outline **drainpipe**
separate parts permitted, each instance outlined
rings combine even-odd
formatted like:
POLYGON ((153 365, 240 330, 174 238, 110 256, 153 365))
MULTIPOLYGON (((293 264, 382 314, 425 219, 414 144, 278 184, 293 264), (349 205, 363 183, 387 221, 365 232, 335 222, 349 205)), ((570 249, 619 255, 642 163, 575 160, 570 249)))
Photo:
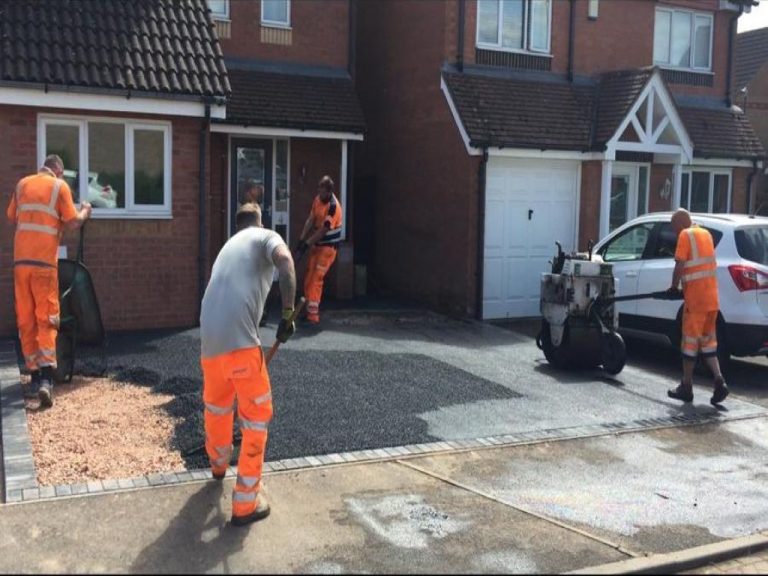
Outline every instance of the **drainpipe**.
POLYGON ((210 125, 211 111, 210 102, 205 101, 205 116, 200 128, 199 155, 199 243, 198 266, 198 319, 199 317, 206 284, 206 202, 207 198, 206 191, 206 168, 207 146, 208 137, 210 132, 210 125))
POLYGON ((478 209, 477 232, 477 254, 476 258, 477 262, 476 273, 476 319, 482 320, 483 316, 483 296, 484 274, 484 252, 486 185, 486 180, 488 157, 488 148, 484 147, 481 161, 478 168, 478 209))
POLYGON ((748 215, 752 215, 755 209, 753 199, 753 195, 752 186, 754 178, 758 172, 758 163, 756 159, 753 159, 753 170, 747 175, 746 184, 746 194, 747 198, 746 205, 748 215))
POLYGON ((737 21, 744 11, 744 6, 740 4, 738 15, 732 17, 729 28, 728 39, 727 62, 726 91, 726 99, 727 107, 729 108, 733 105, 732 98, 732 64, 733 56, 734 34, 737 25, 737 21))
POLYGON ((465 18, 466 20, 465 11, 465 0, 458 0, 458 5, 459 11, 458 16, 457 61, 457 65, 459 72, 463 72, 464 60, 464 50, 465 18))
POLYGON ((357 4, 357 0, 349 0, 348 4, 349 18, 348 35, 349 33, 348 52, 348 69, 350 76, 354 82, 356 63, 356 43, 357 21, 357 12, 356 8, 357 4))
POLYGON ((575 19, 575 4, 574 0, 570 0, 569 23, 569 35, 568 58, 568 67, 567 76, 569 82, 573 82, 574 76, 574 41, 575 19))

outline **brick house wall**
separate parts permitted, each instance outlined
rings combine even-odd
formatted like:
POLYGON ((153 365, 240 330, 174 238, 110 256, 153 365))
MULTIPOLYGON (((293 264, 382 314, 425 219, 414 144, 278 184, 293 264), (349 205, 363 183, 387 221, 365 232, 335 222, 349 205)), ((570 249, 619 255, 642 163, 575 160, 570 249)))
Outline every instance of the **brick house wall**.
MULTIPOLYGON (((755 76, 749 85, 745 110, 754 129, 766 150, 768 150, 768 63, 766 63, 755 76)), ((754 210, 764 203, 764 211, 768 205, 768 178, 760 169, 753 188, 755 192, 754 210)), ((737 105, 744 106, 743 101, 739 94, 735 95, 737 105)))
POLYGON ((358 90, 369 130, 365 147, 366 155, 357 166, 358 174, 374 174, 377 180, 376 213, 376 277, 383 288, 427 302, 441 310, 461 315, 474 314, 475 296, 479 158, 468 156, 440 90, 440 69, 452 44, 447 32, 455 2, 423 2, 418 0, 397 2, 367 1, 359 4, 357 72, 358 90))
POLYGON ((292 0, 290 12, 291 36, 291 45, 270 44, 261 41, 261 2, 231 0, 230 5, 230 38, 220 38, 221 47, 226 57, 235 57, 311 64, 346 68, 348 61, 349 37, 349 0, 292 0))
MULTIPOLYGON (((91 219, 86 226, 84 258, 95 286, 106 330, 117 330, 152 327, 185 327, 197 324, 199 152, 198 148, 201 120, 192 118, 172 118, 172 220, 91 219)), ((36 109, 26 107, 0 106, 0 131, 4 136, 0 141, 0 187, 3 191, 3 213, 18 179, 37 170, 37 113, 73 114, 72 110, 36 109)), ((13 309, 12 250, 13 228, 3 215, 0 225, 0 334, 9 335, 15 333, 15 315, 13 309)), ((67 232, 63 243, 67 245, 69 258, 76 257, 78 232, 67 232)), ((112 116, 125 119, 150 117, 127 114, 88 114, 77 111, 78 116, 112 116)))

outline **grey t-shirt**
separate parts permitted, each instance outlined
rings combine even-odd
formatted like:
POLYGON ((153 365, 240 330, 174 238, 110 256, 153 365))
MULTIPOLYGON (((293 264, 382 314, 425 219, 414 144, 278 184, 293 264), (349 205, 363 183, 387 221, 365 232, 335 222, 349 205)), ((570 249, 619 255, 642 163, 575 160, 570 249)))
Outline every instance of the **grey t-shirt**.
POLYGON ((242 348, 260 346, 258 327, 266 298, 273 280, 274 267, 272 256, 275 249, 285 244, 278 233, 264 228, 250 227, 240 231, 228 240, 219 253, 213 266, 211 278, 206 289, 201 307, 200 324, 202 357, 211 357, 242 348))

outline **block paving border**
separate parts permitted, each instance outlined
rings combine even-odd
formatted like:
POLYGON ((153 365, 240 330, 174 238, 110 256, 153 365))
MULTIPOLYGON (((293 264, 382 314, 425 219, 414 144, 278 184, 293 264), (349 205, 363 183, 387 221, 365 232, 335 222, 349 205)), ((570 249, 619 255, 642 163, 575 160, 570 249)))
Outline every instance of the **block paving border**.
MULTIPOLYGON (((129 478, 99 480, 52 486, 40 486, 37 482, 14 343, 0 342, 0 396, 5 503, 14 504, 45 500, 119 492, 211 480, 212 476, 210 469, 183 469, 173 472, 155 473, 129 478)), ((332 466, 389 461, 432 455, 490 449, 596 437, 635 432, 758 418, 768 416, 768 411, 739 413, 738 409, 732 409, 727 413, 697 414, 682 414, 675 416, 514 433, 467 440, 442 441, 293 458, 263 463, 265 475, 332 466)), ((234 478, 238 472, 236 466, 230 466, 226 474, 226 478, 234 478)))

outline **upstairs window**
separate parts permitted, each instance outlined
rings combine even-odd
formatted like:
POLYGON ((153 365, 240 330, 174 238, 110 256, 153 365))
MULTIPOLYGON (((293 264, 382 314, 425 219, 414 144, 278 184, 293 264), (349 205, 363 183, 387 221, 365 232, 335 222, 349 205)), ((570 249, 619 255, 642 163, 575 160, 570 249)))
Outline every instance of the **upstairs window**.
POLYGON ((267 26, 290 27, 290 0, 262 0, 261 5, 261 24, 267 26))
POLYGON ((711 64, 713 21, 712 15, 688 11, 657 8, 655 16, 654 47, 654 63, 666 67, 700 71, 711 71, 711 64))
POLYGON ((481 48, 509 51, 520 51, 546 53, 550 52, 551 20, 551 0, 478 0, 477 29, 477 46, 481 48))
POLYGON ((210 11, 214 19, 225 20, 229 20, 230 16, 229 7, 229 0, 207 0, 207 4, 210 11))

